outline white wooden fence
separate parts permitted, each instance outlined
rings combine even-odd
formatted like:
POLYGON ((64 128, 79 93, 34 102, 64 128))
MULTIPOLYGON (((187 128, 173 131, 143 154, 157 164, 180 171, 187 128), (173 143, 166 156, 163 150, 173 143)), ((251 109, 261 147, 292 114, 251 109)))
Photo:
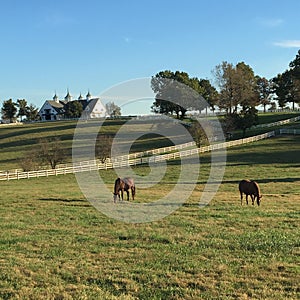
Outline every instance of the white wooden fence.
POLYGON ((0 173, 0 180, 29 179, 29 178, 53 176, 69 174, 73 174, 79 172, 83 172, 96 170, 118 168, 137 165, 152 163, 179 158, 216 150, 244 144, 256 141, 274 136, 276 132, 272 131, 267 133, 247 138, 221 143, 216 143, 208 146, 196 148, 194 142, 168 147, 162 148, 126 155, 113 158, 109 161, 103 163, 98 160, 93 160, 81 162, 54 169, 23 172, 17 170, 14 172, 4 172, 0 173))
POLYGON ((291 123, 296 122, 300 120, 300 116, 296 116, 298 117, 295 117, 288 119, 283 120, 271 123, 261 124, 260 124, 254 127, 257 128, 264 128, 268 127, 267 128, 275 126, 279 126, 291 123))
POLYGON ((294 129, 282 128, 284 129, 280 129, 279 132, 280 135, 283 134, 295 135, 300 134, 300 129, 294 129))
MULTIPOLYGON (((99 160, 93 160, 78 162, 79 163, 60 165, 57 169, 42 170, 23 172, 17 170, 13 172, 0 172, 0 180, 29 179, 29 178, 53 176, 69 174, 73 174, 79 172, 83 172, 97 170, 102 170, 115 168, 119 168, 137 165, 152 163, 184 157, 206 152, 232 147, 257 141, 275 136, 275 131, 270 132, 247 138, 225 142, 212 144, 208 146, 197 148, 193 142, 167 147, 161 148, 115 157, 103 163, 99 160)), ((300 129, 280 129, 278 134, 300 134, 300 129)), ((300 117, 296 117, 298 121, 300 117)))

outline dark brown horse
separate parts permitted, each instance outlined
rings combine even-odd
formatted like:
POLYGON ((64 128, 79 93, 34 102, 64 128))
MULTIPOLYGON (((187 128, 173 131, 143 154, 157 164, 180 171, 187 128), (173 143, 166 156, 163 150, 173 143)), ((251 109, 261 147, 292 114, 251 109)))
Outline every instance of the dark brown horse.
POLYGON ((129 202, 129 190, 131 190, 132 198, 134 201, 135 191, 135 187, 134 180, 131 178, 127 177, 127 178, 120 179, 122 178, 118 178, 115 180, 114 191, 114 201, 115 203, 118 197, 120 201, 120 192, 121 194, 121 198, 123 201, 123 194, 125 190, 127 193, 127 199, 129 202))
POLYGON ((258 207, 260 204, 260 199, 262 198, 262 194, 261 196, 259 186, 257 183, 257 182, 250 180, 241 180, 239 184, 239 189, 241 197, 241 204, 242 206, 243 192, 246 196, 246 202, 248 206, 248 196, 249 194, 252 200, 252 205, 254 205, 255 197, 258 207))

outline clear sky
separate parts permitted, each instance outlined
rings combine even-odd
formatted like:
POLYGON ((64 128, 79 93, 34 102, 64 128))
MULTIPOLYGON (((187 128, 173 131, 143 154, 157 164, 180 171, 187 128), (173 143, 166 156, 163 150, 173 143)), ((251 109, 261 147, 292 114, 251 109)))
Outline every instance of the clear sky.
MULTIPOLYGON (((180 1, 176 0, 88 0, 82 1, 72 0, 0 0, 0 106, 2 101, 11 98, 15 100, 24 98, 39 107, 48 99, 52 99, 55 90, 60 99, 64 97, 68 88, 75 99, 89 90, 95 97, 108 88, 123 81, 144 77, 150 77, 163 70, 184 71, 193 76, 212 79, 212 69, 223 61, 234 63, 243 61, 251 66, 256 74, 269 79, 284 71, 295 57, 300 47, 300 0, 274 0, 213 0, 209 1, 199 0, 180 1)), ((144 114, 149 109, 144 105, 144 114)))

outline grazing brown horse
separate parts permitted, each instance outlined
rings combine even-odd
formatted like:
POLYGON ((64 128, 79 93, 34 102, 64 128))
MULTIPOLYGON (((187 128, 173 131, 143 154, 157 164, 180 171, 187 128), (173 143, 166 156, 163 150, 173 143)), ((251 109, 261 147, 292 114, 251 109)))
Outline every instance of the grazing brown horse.
POLYGON ((239 189, 241 197, 241 206, 242 204, 243 192, 246 196, 246 202, 248 206, 248 196, 249 194, 252 200, 252 205, 254 205, 255 197, 258 207, 260 204, 260 200, 262 197, 261 193, 260 195, 260 190, 258 185, 257 182, 250 180, 241 180, 239 184, 239 189))
POLYGON ((133 179, 128 177, 129 178, 122 178, 124 179, 118 178, 115 180, 114 191, 114 201, 115 203, 118 197, 120 201, 120 192, 121 194, 121 198, 123 201, 123 194, 125 190, 127 193, 127 199, 129 202, 129 190, 131 190, 132 198, 134 201, 135 191, 135 186, 134 181, 133 179))

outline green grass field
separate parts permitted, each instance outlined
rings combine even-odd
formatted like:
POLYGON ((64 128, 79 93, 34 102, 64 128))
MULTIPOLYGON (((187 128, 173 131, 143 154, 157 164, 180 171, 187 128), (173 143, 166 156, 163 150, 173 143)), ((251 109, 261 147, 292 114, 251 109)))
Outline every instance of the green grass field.
MULTIPOLYGON (((78 187, 75 177, 71 175, 15 181, 1 181, 0 197, 1 201, 0 216, 0 299, 279 299, 299 299, 300 263, 300 235, 299 231, 300 183, 299 169, 300 165, 300 136, 283 136, 229 149, 227 155, 227 167, 221 187, 211 203, 204 208, 199 208, 198 203, 210 169, 210 154, 201 155, 200 177, 196 188, 185 204, 172 214, 159 221, 142 224, 129 224, 116 221, 105 216, 86 201, 78 187), (263 195, 261 207, 240 205, 237 184, 242 177, 258 180, 263 195)), ((137 189, 137 201, 154 201, 169 191, 176 182, 180 166, 179 161, 172 161, 168 164, 166 177, 155 188, 137 189)), ((112 189, 115 176, 114 171, 100 171, 108 187, 112 189)), ((137 174, 148 174, 148 166, 139 166, 134 169, 137 174)))

